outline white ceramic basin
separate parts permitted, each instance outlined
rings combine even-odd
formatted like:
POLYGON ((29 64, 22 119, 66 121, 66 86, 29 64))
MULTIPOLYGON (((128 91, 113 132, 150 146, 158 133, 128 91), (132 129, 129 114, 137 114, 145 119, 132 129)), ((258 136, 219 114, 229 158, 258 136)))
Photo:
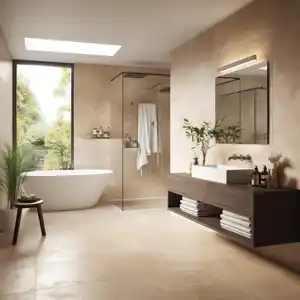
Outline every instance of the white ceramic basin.
POLYGON ((203 166, 197 165, 192 165, 192 177, 210 181, 226 184, 246 184, 251 182, 252 174, 252 168, 243 168, 235 166, 229 165, 207 165, 203 166))

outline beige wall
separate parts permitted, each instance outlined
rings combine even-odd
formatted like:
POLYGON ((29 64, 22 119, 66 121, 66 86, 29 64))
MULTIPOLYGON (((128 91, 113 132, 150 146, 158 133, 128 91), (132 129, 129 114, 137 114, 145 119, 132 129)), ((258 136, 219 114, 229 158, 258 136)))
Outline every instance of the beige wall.
MULTIPOLYGON (((300 157, 299 153, 300 145, 300 128, 299 124, 300 116, 300 85, 299 81, 300 65, 300 48, 299 37, 300 21, 299 17, 300 5, 300 0, 259 0, 252 3, 227 19, 208 30, 174 51, 172 56, 171 81, 171 172, 177 172, 188 171, 190 156, 190 145, 185 136, 181 127, 183 118, 187 117, 195 121, 204 120, 214 120, 214 79, 218 67, 254 54, 258 55, 259 60, 270 60, 271 110, 271 126, 270 145, 217 145, 208 155, 208 161, 216 163, 225 163, 231 153, 251 154, 255 164, 261 165, 268 162, 267 158, 272 151, 282 152, 284 156, 291 160, 292 167, 287 172, 288 177, 287 184, 295 179, 298 186, 300 182, 300 157)), ((263 253, 295 268, 300 270, 300 259, 298 254, 300 250, 300 244, 294 244, 266 248, 263 253)))
MULTIPOLYGON (((0 28, 0 129, 1 127, 0 134, 0 148, 2 148, 4 144, 11 144, 12 140, 12 61, 11 56, 4 37, 0 28)), ((3 198, 0 194, 0 207, 3 198)))
POLYGON ((154 89, 148 90, 146 89, 161 81, 169 85, 169 78, 152 77, 146 77, 142 79, 124 79, 123 90, 124 102, 122 107, 122 83, 121 76, 111 83, 110 80, 116 75, 124 71, 159 73, 167 73, 166 71, 149 69, 82 64, 75 64, 75 102, 74 137, 74 162, 75 168, 97 168, 113 170, 114 174, 110 187, 106 191, 105 198, 110 199, 120 199, 122 195, 122 175, 123 177, 124 197, 128 199, 160 197, 166 196, 165 176, 169 171, 169 146, 170 132, 169 128, 170 120, 170 94, 163 94, 154 89), (146 172, 142 178, 136 167, 137 149, 124 149, 122 157, 122 130, 129 133, 131 137, 137 137, 137 108, 139 102, 152 102, 160 106, 164 113, 164 119, 162 125, 163 155, 162 167, 146 172), (109 126, 113 137, 109 140, 96 140, 90 139, 91 129, 101 126, 105 128, 109 126), (124 109, 124 114, 122 120, 122 109, 124 109))

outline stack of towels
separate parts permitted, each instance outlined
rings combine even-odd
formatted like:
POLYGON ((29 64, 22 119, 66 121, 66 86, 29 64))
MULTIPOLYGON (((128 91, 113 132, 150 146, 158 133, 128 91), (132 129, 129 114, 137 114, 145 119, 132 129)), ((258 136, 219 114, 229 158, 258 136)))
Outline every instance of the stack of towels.
POLYGON ((209 216, 217 214, 220 214, 220 211, 212 206, 208 205, 196 200, 191 199, 186 197, 182 197, 182 199, 180 202, 180 207, 181 211, 196 217, 202 217, 209 216))
POLYGON ((220 220, 221 227, 227 230, 247 238, 251 239, 252 234, 251 227, 251 221, 249 217, 247 217, 237 214, 231 212, 226 210, 223 210, 221 216, 221 222, 220 220))

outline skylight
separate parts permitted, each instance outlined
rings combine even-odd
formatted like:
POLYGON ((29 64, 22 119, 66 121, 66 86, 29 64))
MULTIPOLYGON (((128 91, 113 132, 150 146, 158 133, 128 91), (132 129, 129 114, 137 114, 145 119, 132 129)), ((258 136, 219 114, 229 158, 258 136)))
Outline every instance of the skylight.
POLYGON ((81 54, 86 55, 109 56, 113 56, 119 51, 122 46, 118 45, 101 44, 80 42, 66 41, 45 39, 31 38, 24 38, 26 50, 31 51, 54 52, 58 53, 81 54))

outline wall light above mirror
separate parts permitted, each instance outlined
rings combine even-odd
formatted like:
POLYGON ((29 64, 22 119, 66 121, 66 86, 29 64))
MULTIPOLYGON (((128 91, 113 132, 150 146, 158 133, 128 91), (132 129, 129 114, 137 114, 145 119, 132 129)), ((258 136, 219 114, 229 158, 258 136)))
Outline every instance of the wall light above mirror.
POLYGON ((218 71, 221 75, 222 74, 233 72, 239 69, 241 69, 254 64, 257 60, 257 56, 256 55, 252 55, 250 56, 237 61, 231 63, 226 65, 219 68, 218 67, 218 71))
MULTIPOLYGON (((216 78, 215 87, 216 120, 222 120, 221 124, 227 130, 240 128, 240 135, 235 143, 246 144, 269 144, 269 66, 268 62, 257 63, 253 63, 254 56, 252 56, 252 61, 248 60, 246 66, 240 64, 233 66, 230 64, 226 70, 221 71, 221 75, 216 78), (231 71, 232 71, 223 75, 223 71, 231 71)), ((218 143, 233 143, 229 140, 219 140, 218 143)))

